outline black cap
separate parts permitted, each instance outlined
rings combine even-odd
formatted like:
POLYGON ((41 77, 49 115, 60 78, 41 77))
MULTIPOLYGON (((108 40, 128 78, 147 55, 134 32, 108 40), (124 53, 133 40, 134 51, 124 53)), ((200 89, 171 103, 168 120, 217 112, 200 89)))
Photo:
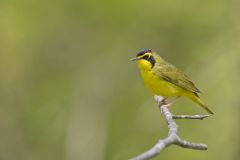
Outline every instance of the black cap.
POLYGON ((149 49, 145 49, 141 51, 137 54, 137 57, 142 55, 146 53, 152 52, 153 51, 149 49))

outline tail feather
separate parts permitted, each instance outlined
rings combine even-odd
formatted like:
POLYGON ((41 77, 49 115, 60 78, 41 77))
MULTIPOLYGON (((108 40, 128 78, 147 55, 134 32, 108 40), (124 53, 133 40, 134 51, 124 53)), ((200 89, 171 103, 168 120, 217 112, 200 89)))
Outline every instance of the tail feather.
POLYGON ((192 100, 197 103, 209 113, 212 114, 214 114, 205 104, 196 93, 195 94, 191 94, 186 97, 188 97, 192 100))

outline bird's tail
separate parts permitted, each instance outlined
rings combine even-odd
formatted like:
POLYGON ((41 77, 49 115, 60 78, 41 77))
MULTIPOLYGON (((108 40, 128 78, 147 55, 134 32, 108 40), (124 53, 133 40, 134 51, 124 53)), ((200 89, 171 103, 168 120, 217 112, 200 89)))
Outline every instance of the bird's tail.
POLYGON ((197 103, 209 113, 212 114, 214 114, 205 104, 196 93, 192 93, 194 94, 190 94, 186 96, 188 97, 192 100, 197 103))

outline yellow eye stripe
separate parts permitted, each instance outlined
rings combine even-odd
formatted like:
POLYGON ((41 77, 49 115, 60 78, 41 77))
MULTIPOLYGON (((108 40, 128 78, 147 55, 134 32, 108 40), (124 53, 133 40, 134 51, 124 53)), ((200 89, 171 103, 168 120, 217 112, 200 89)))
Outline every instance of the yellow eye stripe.
POLYGON ((146 53, 140 56, 137 57, 140 58, 140 59, 144 57, 145 56, 151 57, 150 56, 153 54, 151 53, 146 53))

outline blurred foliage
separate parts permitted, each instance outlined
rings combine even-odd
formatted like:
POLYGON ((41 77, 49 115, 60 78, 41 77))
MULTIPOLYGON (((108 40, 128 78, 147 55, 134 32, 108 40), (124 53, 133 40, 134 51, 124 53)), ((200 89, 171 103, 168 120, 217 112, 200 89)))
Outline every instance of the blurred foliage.
MULTIPOLYGON (((160 53, 166 59, 185 71, 203 92, 203 98, 214 112, 214 116, 203 121, 193 121, 185 120, 179 121, 181 136, 185 139, 209 144, 209 150, 205 152, 170 147, 154 159, 190 159, 201 160, 226 159, 230 160, 239 159, 240 145, 239 110, 240 112, 239 88, 240 48, 239 43, 240 39, 239 0, 182 1, 173 0, 165 1, 152 0, 144 1, 131 0, 113 1, 108 0, 96 1, 71 0, 67 1, 3 0, 0 3, 0 72, 1 76, 0 87, 1 106, 0 119, 0 160, 77 160, 81 159, 90 160, 118 160, 127 159, 146 150, 167 134, 167 127, 153 99, 153 95, 145 89, 139 75, 136 64, 127 61, 143 48, 149 48, 160 53)), ((172 107, 172 113, 206 113, 201 108, 184 98, 172 107)))

